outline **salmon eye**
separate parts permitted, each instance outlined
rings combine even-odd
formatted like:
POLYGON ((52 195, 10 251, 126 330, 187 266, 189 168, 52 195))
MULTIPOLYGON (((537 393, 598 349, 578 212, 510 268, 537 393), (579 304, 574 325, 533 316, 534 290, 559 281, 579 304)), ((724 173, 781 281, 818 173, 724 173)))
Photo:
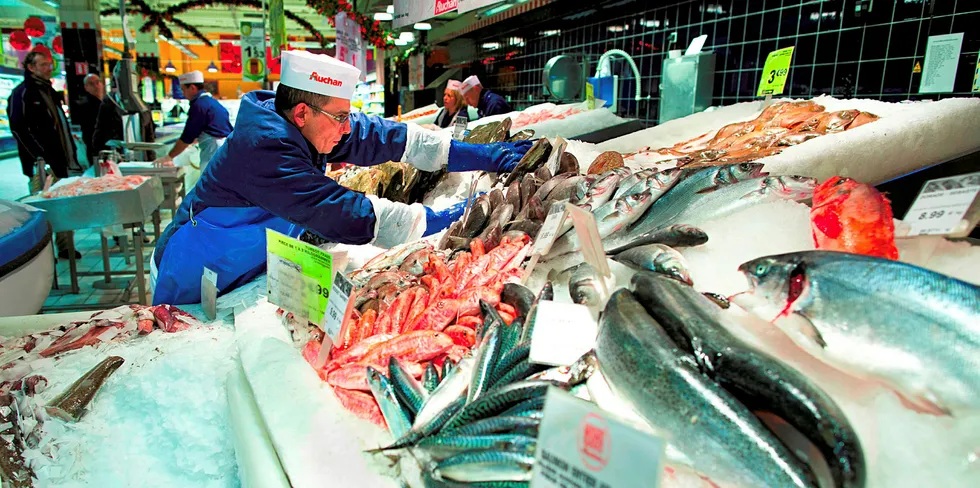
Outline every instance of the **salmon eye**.
POLYGON ((806 269, 805 265, 801 263, 794 268, 790 274, 789 280, 788 303, 793 303, 802 294, 806 278, 806 269))
POLYGON ((768 270, 768 265, 765 263, 760 263, 756 266, 755 270, 755 274, 758 276, 762 276, 766 274, 768 270))

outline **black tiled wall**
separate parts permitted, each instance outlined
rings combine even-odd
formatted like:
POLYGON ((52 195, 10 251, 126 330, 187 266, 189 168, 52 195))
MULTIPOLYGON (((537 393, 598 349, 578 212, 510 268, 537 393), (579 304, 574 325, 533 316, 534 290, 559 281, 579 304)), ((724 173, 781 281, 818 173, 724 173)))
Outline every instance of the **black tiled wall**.
POLYGON ((796 46, 785 95, 801 98, 829 94, 839 97, 875 98, 890 102, 970 95, 980 42, 980 0, 760 0, 702 0, 686 1, 616 0, 597 2, 560 0, 547 7, 547 15, 536 15, 540 21, 517 19, 477 32, 478 45, 497 41, 502 47, 482 50, 477 63, 487 86, 509 97, 515 106, 522 107, 547 101, 541 82, 543 65, 558 54, 581 54, 589 57, 593 74, 600 54, 615 47, 631 54, 640 72, 641 96, 650 98, 637 103, 632 100, 636 82, 626 62, 614 61, 612 70, 620 76, 620 115, 639 118, 651 124, 657 121, 661 64, 669 49, 685 49, 697 35, 708 34, 705 50, 716 53, 714 105, 725 105, 754 99, 761 70, 768 52, 788 46, 796 46), (923 63, 928 36, 964 32, 954 92, 938 95, 918 95, 921 74, 912 72, 916 62, 923 63))

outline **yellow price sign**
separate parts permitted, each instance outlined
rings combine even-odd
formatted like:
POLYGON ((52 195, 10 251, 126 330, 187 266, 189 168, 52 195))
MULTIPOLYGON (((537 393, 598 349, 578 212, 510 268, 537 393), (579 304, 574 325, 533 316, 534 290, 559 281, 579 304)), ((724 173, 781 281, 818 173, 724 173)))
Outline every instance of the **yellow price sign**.
POLYGON ((779 95, 783 93, 788 75, 794 49, 793 46, 771 52, 767 57, 763 70, 762 77, 758 90, 757 96, 774 95, 779 95))
POLYGON ((327 251, 267 228, 267 289, 269 301, 284 309, 318 324, 322 322, 327 305, 332 283, 332 256, 327 251))
POLYGON ((980 56, 978 56, 978 60, 976 65, 972 88, 972 92, 976 93, 980 91, 980 56))
POLYGON ((595 105, 594 86, 590 83, 586 82, 586 95, 587 109, 591 110, 595 109, 595 105))

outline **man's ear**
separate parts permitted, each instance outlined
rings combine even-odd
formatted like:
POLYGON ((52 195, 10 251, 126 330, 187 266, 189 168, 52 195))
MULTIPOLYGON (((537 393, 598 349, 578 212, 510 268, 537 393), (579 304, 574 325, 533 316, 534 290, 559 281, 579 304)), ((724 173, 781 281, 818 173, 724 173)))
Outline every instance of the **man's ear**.
POLYGON ((303 128, 305 126, 309 116, 311 115, 311 111, 309 109, 306 105, 301 103, 293 107, 290 111, 290 116, 294 125, 299 128, 303 128))

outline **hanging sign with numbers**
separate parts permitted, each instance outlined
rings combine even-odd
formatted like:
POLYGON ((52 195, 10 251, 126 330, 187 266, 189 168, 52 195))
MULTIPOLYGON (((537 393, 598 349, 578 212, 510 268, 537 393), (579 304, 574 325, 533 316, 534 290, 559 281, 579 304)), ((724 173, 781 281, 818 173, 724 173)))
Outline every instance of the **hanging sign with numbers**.
POLYGON ((333 258, 328 252, 306 243, 279 233, 267 228, 267 289, 269 301, 298 316, 305 317, 314 323, 322 323, 332 283, 333 258))
POLYGON ((788 75, 794 49, 792 46, 771 52, 767 57, 763 70, 757 96, 774 95, 779 95, 783 93, 788 75))
POLYGON ((264 80, 266 72, 265 53, 266 55, 265 40, 265 30, 262 22, 246 22, 242 21, 240 27, 241 39, 242 69, 243 81, 249 81, 256 82, 264 80))
POLYGON ((336 58, 341 61, 356 67, 361 71, 360 80, 364 82, 366 69, 366 55, 364 47, 365 44, 361 36, 360 29, 360 25, 352 18, 348 17, 345 12, 341 12, 336 15, 335 21, 336 29, 336 58))

